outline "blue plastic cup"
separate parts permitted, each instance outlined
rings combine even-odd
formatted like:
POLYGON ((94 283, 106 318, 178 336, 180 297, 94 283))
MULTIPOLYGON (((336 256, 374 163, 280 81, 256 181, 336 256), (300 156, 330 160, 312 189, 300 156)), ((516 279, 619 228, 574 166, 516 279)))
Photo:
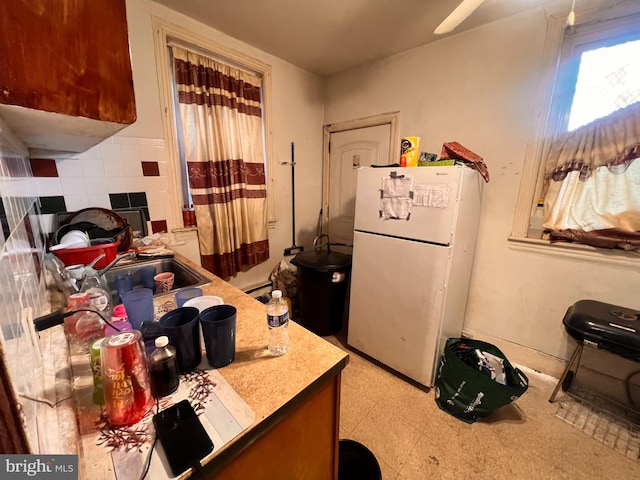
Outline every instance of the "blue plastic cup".
POLYGON ((193 298, 199 297, 203 295, 203 289, 195 287, 187 288, 179 291, 175 295, 177 307, 183 307, 185 303, 189 300, 193 298))
POLYGON ((204 309, 199 316, 202 328, 208 363, 215 368, 220 368, 229 364, 234 360, 235 355, 236 320, 237 312, 236 307, 229 305, 217 305, 204 309))
POLYGON ((154 314, 153 291, 147 288, 140 288, 124 293, 121 298, 127 313, 128 320, 135 329, 139 330, 142 322, 154 321, 154 314))
POLYGON ((150 265, 150 266, 141 267, 138 271, 139 271, 140 279, 143 287, 155 291, 155 282, 154 278, 157 273, 155 266, 150 265))
POLYGON ((187 372, 192 370, 199 365, 202 357, 199 340, 199 323, 198 318, 199 312, 197 308, 191 307, 181 307, 168 312, 162 316, 158 322, 162 331, 169 339, 169 344, 173 346, 176 350, 178 369, 181 372, 187 372))

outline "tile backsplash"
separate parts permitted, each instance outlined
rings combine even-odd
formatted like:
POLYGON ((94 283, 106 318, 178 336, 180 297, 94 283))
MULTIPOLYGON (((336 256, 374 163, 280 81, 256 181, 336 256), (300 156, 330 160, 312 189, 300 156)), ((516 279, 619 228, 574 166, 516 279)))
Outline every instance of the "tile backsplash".
POLYGON ((32 325, 33 319, 50 311, 44 266, 47 235, 53 231, 56 212, 73 211, 88 207, 116 208, 113 203, 125 206, 142 206, 149 226, 167 226, 171 207, 168 201, 167 157, 163 140, 125 137, 112 137, 74 158, 62 159, 32 159, 11 136, 0 119, 0 286, 0 359, 8 371, 11 387, 0 393, 19 404, 31 451, 36 453, 58 451, 51 430, 56 428, 51 422, 51 407, 37 399, 48 399, 51 395, 46 386, 59 381, 46 353, 46 341, 35 332, 32 325))
POLYGON ((37 420, 48 406, 30 399, 45 398, 43 377, 45 366, 42 359, 40 343, 32 325, 32 319, 49 311, 49 305, 42 265, 45 248, 38 215, 37 196, 29 162, 25 152, 17 148, 0 124, 0 219, 2 230, 0 248, 0 345, 0 359, 7 371, 13 388, 4 392, 10 398, 15 395, 23 415, 31 450, 37 452, 45 442, 41 434, 43 427, 37 420))
POLYGON ((149 233, 160 222, 170 220, 169 187, 167 172, 167 157, 164 140, 114 136, 93 147, 89 150, 74 157, 66 159, 31 159, 37 195, 42 206, 42 225, 45 232, 52 232, 56 226, 55 214, 64 211, 75 211, 89 207, 98 207, 112 209, 134 207, 143 207, 149 233))

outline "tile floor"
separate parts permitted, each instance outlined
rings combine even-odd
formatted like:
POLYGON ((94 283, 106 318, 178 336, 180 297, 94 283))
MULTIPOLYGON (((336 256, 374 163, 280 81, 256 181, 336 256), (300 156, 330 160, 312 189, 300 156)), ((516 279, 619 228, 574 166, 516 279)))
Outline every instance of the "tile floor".
POLYGON ((557 404, 547 402, 555 385, 554 379, 525 369, 530 381, 529 390, 514 403, 501 409, 485 420, 469 425, 439 410, 434 400, 433 391, 422 391, 349 350, 342 333, 325 339, 350 353, 350 361, 343 372, 340 417, 340 437, 356 440, 370 449, 378 459, 384 480, 469 479, 479 480, 508 479, 640 479, 640 461, 630 459, 606 446, 556 416, 557 404))

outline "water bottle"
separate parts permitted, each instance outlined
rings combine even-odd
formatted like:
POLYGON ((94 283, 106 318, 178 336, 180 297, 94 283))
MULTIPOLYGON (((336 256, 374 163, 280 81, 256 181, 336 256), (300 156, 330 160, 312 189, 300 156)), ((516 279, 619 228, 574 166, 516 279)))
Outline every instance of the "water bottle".
POLYGON ((176 352, 175 348, 169 344, 168 336, 161 336, 155 339, 155 349, 149 356, 149 367, 152 395, 156 398, 164 397, 174 392, 179 387, 179 379, 176 352))
POLYGON ((104 279, 92 268, 88 267, 85 272, 85 278, 80 289, 80 293, 89 293, 90 297, 90 302, 93 309, 101 313, 105 317, 110 317, 111 313, 111 295, 104 279))
POLYGON ((76 333, 75 340, 76 344, 73 350, 82 353, 90 353, 90 349, 96 340, 100 339, 105 336, 105 323, 100 316, 92 312, 81 312, 75 326, 76 333))
POLYGON ((289 347, 289 335, 288 331, 289 315, 289 310, 287 304, 283 298, 281 290, 273 290, 271 299, 268 303, 266 308, 267 312, 267 318, 269 329, 269 350, 272 356, 280 356, 286 353, 289 347))

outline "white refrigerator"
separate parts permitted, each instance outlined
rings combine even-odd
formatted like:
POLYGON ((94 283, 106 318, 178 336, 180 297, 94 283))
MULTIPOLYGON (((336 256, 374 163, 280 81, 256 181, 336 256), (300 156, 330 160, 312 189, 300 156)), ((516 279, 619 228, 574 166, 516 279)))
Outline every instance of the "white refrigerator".
POLYGON ((460 336, 463 326, 481 206, 483 179, 475 170, 462 166, 359 168, 357 179, 351 285, 347 340, 348 345, 417 382, 426 386, 433 386, 440 356, 447 338, 460 336))

